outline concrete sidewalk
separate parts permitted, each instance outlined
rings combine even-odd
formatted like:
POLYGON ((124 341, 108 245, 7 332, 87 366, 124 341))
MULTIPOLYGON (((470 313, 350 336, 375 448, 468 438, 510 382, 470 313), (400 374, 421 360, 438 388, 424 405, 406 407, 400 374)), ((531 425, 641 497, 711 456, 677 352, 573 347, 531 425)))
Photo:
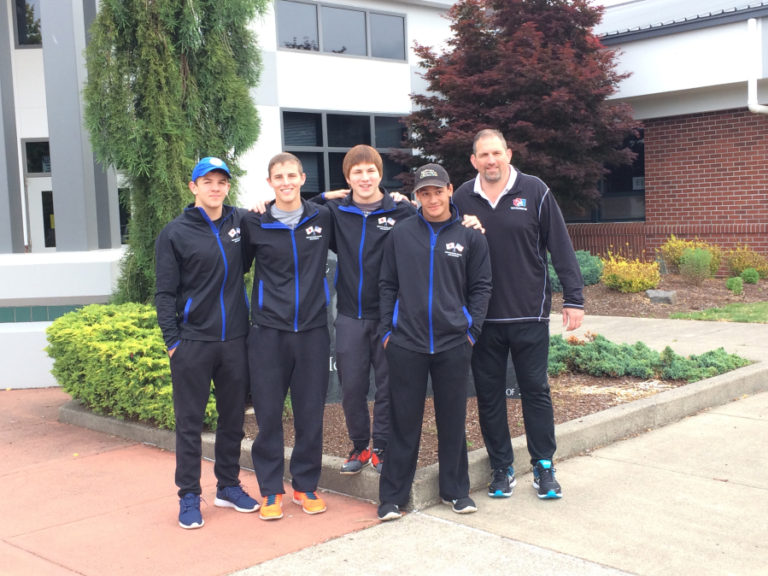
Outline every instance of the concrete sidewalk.
MULTIPOLYGON (((518 574, 666 574, 677 571, 696 574, 763 574, 768 563, 768 460, 768 392, 768 363, 764 363, 768 326, 719 323, 588 317, 584 329, 617 342, 640 340, 658 350, 668 345, 682 354, 700 353, 720 346, 759 362, 751 367, 620 407, 558 427, 557 470, 565 495, 561 501, 538 501, 533 490, 523 440, 516 439, 518 486, 512 499, 490 500, 484 493, 488 464, 483 451, 472 452, 472 483, 479 512, 465 517, 453 514, 448 507, 420 505, 398 522, 378 524, 372 503, 327 492, 329 512, 312 518, 286 505, 286 519, 268 524, 253 516, 213 507, 214 483, 211 463, 203 462, 205 528, 186 532, 176 526, 177 500, 173 483, 174 454, 136 441, 137 430, 110 419, 95 419, 112 427, 109 434, 58 422, 56 414, 74 417, 66 395, 59 389, 0 391, 0 483, 6 496, 0 502, 0 574, 285 574, 494 574, 501 570, 518 574)), ((376 474, 347 478, 346 491, 358 484, 367 492, 375 492, 376 474)), ((320 485, 339 482, 337 462, 330 462, 320 485)), ((252 494, 259 496, 253 472, 243 471, 241 479, 252 494)), ((435 485, 434 471, 424 470, 417 491, 435 485)))

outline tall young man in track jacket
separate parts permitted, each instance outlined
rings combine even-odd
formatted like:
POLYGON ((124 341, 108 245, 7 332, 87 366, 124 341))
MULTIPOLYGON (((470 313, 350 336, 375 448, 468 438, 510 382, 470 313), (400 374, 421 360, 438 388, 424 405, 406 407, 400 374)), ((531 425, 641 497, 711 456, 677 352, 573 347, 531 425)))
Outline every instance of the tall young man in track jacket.
POLYGON ((510 165, 512 155, 502 134, 496 130, 482 130, 475 137, 471 161, 479 175, 458 188, 453 201, 461 213, 477 216, 485 227, 493 272, 493 289, 483 332, 473 352, 472 367, 476 390, 480 424, 492 470, 488 493, 491 498, 510 497, 516 482, 513 466, 513 454, 507 417, 506 390, 507 357, 511 354, 520 393, 528 447, 534 474, 534 486, 540 499, 558 499, 563 494, 554 474, 553 459, 556 447, 553 411, 547 375, 551 295, 546 252, 551 254, 553 265, 563 286, 563 324, 567 331, 580 327, 584 315, 583 282, 579 266, 561 212, 551 191, 540 179, 520 172, 510 165))
POLYGON ((219 158, 207 157, 199 161, 193 171, 188 185, 196 200, 161 231, 156 241, 156 288, 155 301, 158 319, 170 360, 176 428, 176 482, 180 499, 179 525, 185 529, 201 528, 204 523, 200 510, 201 440, 204 414, 213 381, 218 415, 215 444, 214 472, 217 479, 216 506, 230 507, 242 512, 254 512, 260 505, 241 488, 239 480, 239 463, 248 375, 246 340, 248 329, 248 305, 244 287, 240 227, 244 212, 224 204, 230 185, 230 170, 219 158))
POLYGON ((327 325, 327 309, 330 294, 326 279, 327 253, 333 232, 330 211, 326 207, 308 203, 301 198, 300 190, 306 179, 300 160, 292 154, 281 153, 270 160, 268 182, 275 192, 275 200, 269 203, 264 214, 248 213, 243 220, 244 255, 247 269, 253 263, 252 325, 248 338, 248 356, 251 368, 251 394, 259 432, 252 446, 253 463, 263 499, 259 517, 268 521, 282 518, 284 455, 282 417, 285 398, 290 388, 295 430, 295 442, 290 463, 294 502, 310 515, 326 511, 326 504, 316 493, 321 470, 324 405, 328 388, 330 343, 327 325))
POLYGON ((337 299, 336 336, 336 360, 342 395, 342 403, 352 447, 349 457, 342 465, 340 472, 346 475, 358 474, 368 462, 376 471, 381 472, 389 431, 389 413, 388 364, 378 335, 379 317, 379 276, 385 241, 395 226, 417 211, 409 202, 396 202, 380 185, 383 173, 383 162, 379 152, 367 145, 356 145, 344 157, 342 168, 352 193, 339 199, 329 199, 326 204, 331 211, 334 223, 334 236, 331 246, 338 259, 336 282, 337 299), (375 390, 372 428, 367 399, 371 368, 373 366, 375 390), (372 450, 368 449, 372 438, 372 450))
POLYGON ((480 334, 491 291, 491 271, 486 240, 480 231, 462 226, 458 213, 451 203, 452 188, 447 172, 439 165, 427 164, 416 171, 415 195, 421 204, 419 213, 399 224, 392 232, 386 244, 380 279, 381 332, 390 368, 390 401, 391 427, 387 454, 380 481, 380 503, 378 516, 383 522, 401 517, 400 508, 407 503, 417 464, 428 376, 431 376, 438 433, 439 488, 441 498, 457 513, 475 512, 477 507, 469 496, 469 479, 465 428, 467 387, 472 346, 480 334))

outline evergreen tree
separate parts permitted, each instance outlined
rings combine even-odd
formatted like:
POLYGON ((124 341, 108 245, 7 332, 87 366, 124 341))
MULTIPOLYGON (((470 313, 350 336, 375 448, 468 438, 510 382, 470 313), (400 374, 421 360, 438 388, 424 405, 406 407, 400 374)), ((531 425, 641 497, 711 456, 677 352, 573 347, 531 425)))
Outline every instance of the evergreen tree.
POLYGON ((100 0, 99 11, 91 27, 86 56, 89 77, 85 89, 86 121, 97 158, 105 165, 114 165, 127 178, 131 191, 131 219, 128 229, 129 251, 123 263, 116 301, 151 301, 154 291, 154 240, 163 226, 178 215, 189 199, 187 184, 193 166, 201 156, 219 156, 227 162, 234 176, 240 173, 236 159, 258 139, 259 121, 249 90, 258 83, 260 60, 255 38, 248 26, 254 17, 264 12, 269 0, 100 0))
POLYGON ((475 175, 468 158, 474 134, 482 128, 497 128, 504 133, 514 154, 513 163, 521 170, 540 177, 550 186, 562 206, 586 208, 593 206, 599 197, 597 185, 605 172, 604 166, 628 164, 633 160, 632 151, 620 147, 635 125, 629 107, 607 101, 624 77, 615 71, 614 52, 603 47, 591 30, 601 19, 602 8, 591 6, 587 0, 460 0, 450 10, 452 35, 444 52, 438 55, 432 48, 417 44, 416 52, 422 59, 423 76, 428 82, 429 94, 412 96, 418 109, 407 118, 411 146, 423 152, 416 162, 430 158, 444 163, 457 185, 475 175))

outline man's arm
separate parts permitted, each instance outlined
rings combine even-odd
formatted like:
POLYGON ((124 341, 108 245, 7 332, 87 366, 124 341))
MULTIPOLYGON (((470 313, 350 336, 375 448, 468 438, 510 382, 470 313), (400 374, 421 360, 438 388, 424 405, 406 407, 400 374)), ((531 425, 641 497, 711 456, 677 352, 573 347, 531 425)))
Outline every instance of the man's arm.
POLYGON ((173 353, 180 340, 180 335, 176 310, 176 300, 180 285, 180 264, 166 229, 162 230, 156 241, 156 281, 155 304, 158 322, 170 357, 173 353))
POLYGON ((547 249, 551 256, 553 266, 563 287, 563 327, 568 331, 577 329, 581 325, 584 315, 583 280, 579 266, 564 219, 551 191, 548 190, 543 203, 541 214, 541 222, 545 235, 547 249))
POLYGON ((472 233, 472 243, 467 265, 467 308, 472 319, 472 325, 469 330, 470 342, 474 345, 481 332, 486 315, 492 287, 492 276, 488 244, 484 235, 472 233))
POLYGON ((396 264, 394 244, 394 234, 390 233, 385 241, 380 273, 379 280, 379 298, 380 318, 379 333, 383 346, 386 348, 391 332, 395 305, 397 298, 399 286, 396 264))

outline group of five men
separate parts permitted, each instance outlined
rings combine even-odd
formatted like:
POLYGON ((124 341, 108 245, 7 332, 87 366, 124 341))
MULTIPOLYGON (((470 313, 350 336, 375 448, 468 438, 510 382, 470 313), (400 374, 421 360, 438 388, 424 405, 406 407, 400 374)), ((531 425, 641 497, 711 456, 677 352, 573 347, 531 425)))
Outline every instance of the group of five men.
POLYGON ((163 229, 156 242, 157 314, 170 359, 176 418, 176 482, 180 499, 179 525, 188 529, 204 525, 200 508, 200 432, 212 380, 218 412, 214 472, 218 482, 215 505, 258 514, 266 521, 283 517, 283 405, 289 392, 294 416, 295 441, 289 465, 294 502, 311 515, 327 510, 316 490, 321 472, 323 416, 328 383, 329 338, 326 315, 330 292, 325 273, 328 249, 338 254, 336 350, 343 405, 352 449, 340 472, 353 475, 369 464, 381 473, 379 519, 397 519, 408 499, 416 470, 428 375, 431 379, 438 432, 439 494, 459 514, 477 510, 470 495, 465 428, 467 391, 470 367, 474 378, 481 428, 492 470, 487 495, 496 498, 509 497, 515 484, 512 449, 507 418, 507 361, 511 353, 520 393, 535 486, 540 499, 561 497, 552 462, 555 449, 554 419, 547 377, 550 295, 547 267, 547 251, 564 287, 563 325, 570 331, 580 326, 583 316, 582 279, 561 213, 550 190, 540 179, 521 173, 510 164, 512 155, 501 132, 483 129, 475 138, 471 160, 478 176, 454 190, 446 170, 434 163, 417 169, 413 192, 419 208, 380 187, 383 171, 380 154, 367 145, 354 146, 344 158, 343 171, 352 193, 330 192, 308 201, 300 196, 306 178, 299 158, 283 152, 269 162, 267 181, 276 197, 260 211, 245 211, 224 204, 232 176, 223 160, 205 157, 195 166, 189 186, 196 200, 163 229), (238 477, 247 381, 259 430, 251 451, 262 504, 243 491, 238 477), (367 400, 371 368, 376 386, 372 429, 367 400), (254 267, 249 320, 243 273, 254 267))

